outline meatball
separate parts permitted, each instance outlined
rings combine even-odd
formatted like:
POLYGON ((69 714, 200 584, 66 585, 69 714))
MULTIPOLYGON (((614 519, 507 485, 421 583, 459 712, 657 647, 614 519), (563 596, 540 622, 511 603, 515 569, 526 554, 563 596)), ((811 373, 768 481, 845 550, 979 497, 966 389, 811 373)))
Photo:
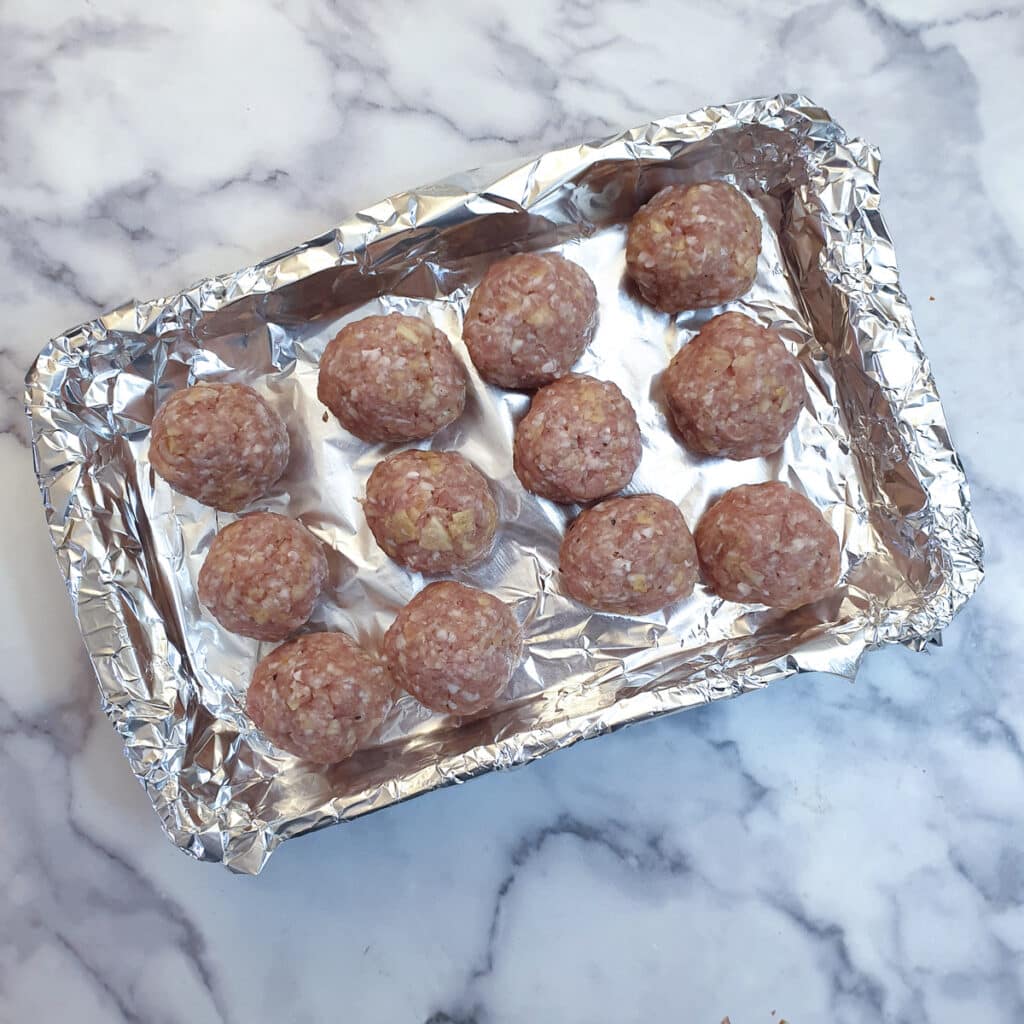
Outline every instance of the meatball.
POLYGON ((615 384, 583 375, 569 375, 545 387, 536 394, 527 413, 516 429, 514 448, 514 466, 519 479, 528 490, 557 502, 588 502, 618 491, 628 484, 641 459, 641 436, 635 413, 630 403, 615 384))
POLYGON ((664 498, 653 493, 609 499, 581 513, 569 528, 561 546, 560 569, 565 588, 572 597, 586 605, 604 611, 622 614, 647 614, 689 595, 697 581, 697 556, 692 536, 679 509, 664 498))
POLYGON ((510 608, 496 597, 474 588, 448 581, 429 584, 402 609, 385 636, 384 646, 385 656, 396 683, 433 711, 463 714, 478 712, 492 703, 506 687, 522 653, 522 631, 510 608))
POLYGON ((753 284, 761 241, 760 224, 749 202, 741 192, 723 181, 666 187, 634 215, 628 230, 626 257, 627 269, 646 302, 668 313, 718 305, 744 294, 753 284))
POLYGON ((663 384, 671 416, 687 447, 696 452, 741 460, 770 454, 780 449, 794 425, 806 398, 801 367, 775 332, 762 327, 741 313, 729 312, 713 318, 674 357, 664 375, 663 384))
POLYGON ((391 558, 414 571, 440 573, 478 560, 489 552, 497 528, 498 512, 487 481, 466 459, 456 453, 412 450, 398 453, 380 462, 374 469, 367 482, 364 512, 369 526, 378 544, 391 558))
POLYGON ((209 506, 225 511, 236 511, 263 494, 282 476, 289 458, 289 437, 284 423, 271 406, 251 388, 242 384, 201 382, 173 394, 154 416, 150 438, 150 461, 155 471, 174 489, 209 506))
POLYGON ((299 757, 324 764, 343 761, 363 745, 385 717, 392 704, 394 685, 381 658, 368 653, 346 634, 335 632, 307 634, 282 644, 258 663, 248 690, 247 709, 250 718, 275 746, 299 757))
POLYGON ((279 514, 264 512, 246 516, 220 530, 213 541, 198 577, 198 591, 200 599, 222 626, 232 632, 263 641, 282 640, 306 622, 327 579, 327 561, 320 543, 300 522, 279 514))
POLYGON ((822 598, 834 588, 839 572, 839 543, 836 535, 815 506, 807 498, 780 482, 740 486, 728 491, 706 511, 697 528, 696 541, 701 565, 712 590, 725 599, 743 603, 758 603, 788 610, 822 598))
POLYGON ((398 314, 371 316, 345 326, 327 346, 319 364, 318 397, 352 434, 367 442, 400 442, 427 438, 459 417, 465 404, 466 386, 464 370, 445 334, 422 319, 398 314))
POLYGON ((537 388, 565 374, 587 348, 596 327, 598 306, 595 286, 585 270, 557 254, 517 254, 490 266, 473 294, 465 319, 463 338, 480 375, 489 382, 507 388, 537 388))

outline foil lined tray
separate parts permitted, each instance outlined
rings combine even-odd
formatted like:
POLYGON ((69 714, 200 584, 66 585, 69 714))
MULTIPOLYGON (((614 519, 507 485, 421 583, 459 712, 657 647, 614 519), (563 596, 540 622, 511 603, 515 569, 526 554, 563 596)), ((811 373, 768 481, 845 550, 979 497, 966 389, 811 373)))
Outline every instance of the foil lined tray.
POLYGON ((476 171, 387 199, 291 251, 169 297, 129 304, 56 337, 44 348, 26 379, 36 469, 51 535, 108 713, 171 841, 195 857, 256 874, 282 840, 496 769, 511 767, 627 724, 745 692, 797 671, 822 671, 852 678, 864 650, 894 642, 918 648, 934 640, 982 580, 982 544, 971 515, 968 488, 898 276, 894 250, 879 212, 878 153, 802 96, 787 95, 707 108, 643 125, 598 142, 556 150, 504 174, 476 171), (246 686, 265 645, 228 634, 203 612, 196 595, 197 574, 214 532, 231 519, 171 491, 149 467, 148 434, 155 408, 173 391, 198 378, 245 381, 260 390, 290 424, 293 456, 284 478, 256 507, 296 515, 328 546, 332 581, 308 628, 342 628, 372 646, 423 580, 389 562, 372 540, 358 506, 366 478, 388 447, 363 445, 343 430, 316 400, 317 360, 326 343, 346 321, 390 309, 427 317, 450 336, 470 375, 466 413, 428 444, 462 452, 491 478, 505 525, 489 562, 454 575, 511 601, 527 632, 526 656, 503 700, 473 720, 434 715, 404 696, 367 749, 331 769, 314 768, 271 748, 245 716, 246 686), (564 597, 558 582, 556 550, 573 511, 525 494, 511 470, 511 436, 529 397, 482 385, 459 338, 471 288, 491 261, 512 251, 559 250, 588 269, 602 301, 600 330, 577 369, 616 381, 635 405, 645 439, 643 461, 629 491, 656 490, 679 504, 692 527, 711 500, 732 485, 778 478, 802 490, 820 507, 841 538, 843 576, 832 600, 787 614, 722 602, 700 586, 689 601, 637 619, 591 612, 564 597), (717 309, 670 317, 641 304, 624 276, 624 225, 639 206, 666 184, 713 177, 729 180, 750 195, 765 232, 756 285, 734 307, 777 327, 804 367, 809 403, 781 454, 740 463, 692 457, 674 439, 662 408, 659 379, 671 356, 717 309))

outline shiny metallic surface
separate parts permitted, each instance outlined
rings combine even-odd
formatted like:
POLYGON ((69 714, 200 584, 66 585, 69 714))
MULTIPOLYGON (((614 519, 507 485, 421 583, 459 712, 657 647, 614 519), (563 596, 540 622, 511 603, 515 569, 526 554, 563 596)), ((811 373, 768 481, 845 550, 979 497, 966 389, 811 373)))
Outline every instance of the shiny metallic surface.
POLYGON ((281 841, 495 769, 510 767, 630 723, 746 692, 796 672, 817 671, 852 677, 865 650, 892 642, 918 649, 935 640, 982 579, 982 544, 971 515, 967 484, 899 281, 894 251, 879 212, 878 153, 801 96, 789 95, 709 108, 651 123, 596 143, 555 151, 501 176, 477 171, 383 201, 290 252, 167 298, 124 306, 51 340, 26 378, 26 401, 47 521, 108 713, 171 841, 195 857, 256 874, 281 841), (173 390, 197 379, 244 381, 259 390, 290 424, 293 457, 281 482, 253 507, 297 515, 328 547, 331 578, 308 629, 345 629, 372 647, 423 580, 390 562, 372 540, 358 504, 367 476, 390 447, 365 445, 344 431, 316 400, 317 358, 342 324, 386 310, 426 317, 448 334, 470 372, 466 412, 428 445, 460 451, 491 479, 503 522, 491 559, 452 575, 510 601, 527 634, 525 658, 500 703, 471 721, 432 714, 404 695, 368 748, 329 770, 304 764, 271 748, 245 716, 246 687, 264 645, 224 632, 197 602, 196 577, 216 529, 233 519, 174 493, 152 471, 146 454, 153 411, 173 390), (831 599, 787 614, 722 602, 703 588, 666 612, 633 619, 593 612, 566 598, 558 581, 556 552, 573 510, 538 499, 522 490, 512 471, 512 433, 528 396, 484 386, 472 368, 459 334, 469 294, 490 261, 511 251, 556 250, 586 267, 598 287, 602 310, 596 338, 575 369, 615 381, 636 407, 644 441, 643 459, 629 491, 657 490, 679 504, 692 528, 708 504, 728 486, 776 478, 799 488, 817 504, 842 540, 842 582, 831 599), (732 181, 750 195, 766 231, 754 289, 728 307, 777 327, 804 369, 809 402, 781 454, 738 463, 692 456, 677 443, 665 417, 659 378, 675 350, 720 309, 666 316, 642 304, 624 275, 625 221, 665 184, 711 177, 732 181))

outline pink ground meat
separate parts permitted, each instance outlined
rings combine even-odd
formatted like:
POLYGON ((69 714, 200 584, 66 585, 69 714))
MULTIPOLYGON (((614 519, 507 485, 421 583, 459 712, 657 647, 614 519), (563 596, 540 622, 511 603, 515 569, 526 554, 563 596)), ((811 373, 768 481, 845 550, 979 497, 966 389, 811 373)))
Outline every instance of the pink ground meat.
POLYGON ((175 490, 217 509, 234 512, 267 492, 283 473, 289 459, 289 437, 284 423, 274 410, 251 388, 242 384, 201 382, 172 394, 154 416, 150 438, 149 459, 155 471, 175 490))
POLYGON ((701 565, 712 591, 724 598, 741 603, 758 603, 781 608, 794 608, 819 599, 834 589, 839 573, 840 552, 838 538, 814 504, 802 495, 780 482, 739 486, 727 492, 706 511, 697 528, 696 539, 701 565))
POLYGON ((675 355, 662 379, 671 416, 687 447, 696 452, 739 460, 767 455, 780 450, 796 421, 806 398, 802 370, 776 332, 762 327, 743 314, 730 312, 713 318, 675 355))
POLYGON ((458 453, 411 450, 398 453, 380 462, 372 472, 367 483, 364 511, 369 526, 378 544, 391 558, 414 571, 437 574, 479 560, 490 550, 497 527, 498 511, 486 478, 458 453))
POLYGON ((247 695, 247 713, 258 728, 280 749, 313 762, 328 764, 345 760, 369 739, 392 705, 394 685, 382 659, 363 650, 352 638, 340 632, 306 634, 285 643, 258 662, 247 695))
POLYGON ((727 182, 714 181, 665 188, 635 214, 629 226, 626 255, 627 268, 645 301, 669 313, 717 305, 743 295, 753 284, 761 241, 760 224, 747 198, 727 182))
POLYGON ((427 438, 459 417, 464 407, 466 391, 465 373, 446 335, 423 319, 397 314, 371 316, 345 326, 327 346, 319 364, 318 397, 352 434, 367 442, 399 442, 427 438))
POLYGON ((615 384, 583 375, 568 375, 540 390, 534 397, 529 410, 516 429, 514 448, 514 466, 519 479, 529 491, 558 502, 587 502, 614 493, 628 484, 641 460, 641 435, 633 407, 615 384))
POLYGON ((263 641, 282 640, 306 622, 327 579, 328 565, 320 542, 300 523, 285 516, 264 512, 246 516, 220 530, 213 541, 198 578, 198 591, 201 602, 226 630, 263 641))
POLYGON ((481 711, 493 702, 506 687, 521 656, 523 640, 520 627, 510 608, 497 598, 480 590, 453 582, 443 581, 428 585, 404 607, 386 634, 384 648, 389 667, 397 684, 433 711, 467 714, 481 711))
POLYGON ((590 341, 596 328, 598 308, 596 289, 588 274, 579 266, 557 254, 517 254, 490 266, 474 292, 465 319, 463 338, 480 375, 489 382, 507 388, 537 388, 565 374, 578 359, 590 341))
POLYGON ((609 499, 581 513, 567 531, 560 550, 560 572, 566 591, 578 601, 596 609, 621 614, 646 614, 690 595, 697 580, 697 556, 692 535, 679 509, 665 498, 651 493, 609 499))

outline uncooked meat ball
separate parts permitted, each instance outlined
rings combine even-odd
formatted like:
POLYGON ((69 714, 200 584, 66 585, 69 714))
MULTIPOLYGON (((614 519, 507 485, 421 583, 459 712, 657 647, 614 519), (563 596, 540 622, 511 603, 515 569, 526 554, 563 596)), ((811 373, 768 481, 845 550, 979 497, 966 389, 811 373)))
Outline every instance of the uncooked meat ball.
POLYGON ((466 459, 456 453, 412 450, 398 453, 380 462, 372 472, 367 483, 364 510, 368 524, 378 544, 392 559, 413 570, 428 573, 440 573, 478 560, 489 551, 497 528, 498 511, 487 481, 466 459))
POLYGON ((318 397, 352 434, 367 442, 400 442, 427 438, 459 417, 464 407, 466 390, 464 371, 446 335, 423 319, 397 314, 371 316, 345 326, 327 346, 319 364, 318 397))
POLYGON ((466 315, 463 337, 478 372, 486 381, 507 388, 537 388, 565 374, 581 356, 596 329, 598 304, 595 286, 584 269, 557 254, 518 254, 491 265, 474 292, 466 315))
POLYGON ((250 718, 276 747, 302 758, 326 765, 347 759, 366 742, 385 717, 392 704, 394 685, 382 659, 365 651, 347 634, 335 632, 303 635, 281 645, 258 663, 248 690, 247 709, 250 718))
POLYGON ((730 312, 713 318, 674 357, 664 375, 663 384, 671 416, 687 447, 696 452, 740 460, 771 454, 781 448, 797 420, 805 398, 802 370, 777 334, 740 313, 730 312))
POLYGON ((228 631, 263 641, 282 640, 307 621, 327 578, 328 566, 321 544, 300 522, 282 515, 266 512, 246 516, 220 530, 214 539, 198 577, 198 591, 201 602, 228 631))
POLYGON ((150 461, 155 471, 174 489, 218 510, 235 511, 267 492, 283 473, 289 458, 289 437, 283 420, 252 388, 242 384, 201 382, 173 394, 154 416, 150 438, 150 461))
POLYGON ((518 622, 509 607, 497 598, 480 590, 453 582, 444 581, 428 585, 403 608, 386 634, 384 646, 387 661, 396 683, 427 707, 435 711, 467 714, 481 711, 493 702, 506 687, 522 653, 522 634, 518 622))
POLYGON ((635 214, 629 226, 626 255, 627 269, 645 300, 659 309, 671 313, 717 305, 743 295, 753 284, 761 241, 760 224, 747 198, 727 182, 713 181, 690 185, 667 186, 635 214))
POLYGON ((727 492, 706 511, 697 528, 696 539, 701 564, 711 589, 722 598, 743 603, 758 603, 789 610, 819 599, 833 590, 839 574, 839 544, 837 536, 811 501, 779 481, 738 487, 727 492))
POLYGON ((534 397, 529 410, 517 427, 514 445, 514 467, 519 479, 529 491, 558 502, 587 502, 614 493, 628 484, 641 459, 641 436, 633 407, 615 384, 583 375, 568 375, 540 390, 534 397))
POLYGON ((572 597, 589 607, 620 614, 647 614, 689 595, 697 581, 697 556, 692 535, 679 509, 665 498, 651 493, 609 499, 581 513, 567 531, 560 550, 560 569, 565 588, 572 597))

